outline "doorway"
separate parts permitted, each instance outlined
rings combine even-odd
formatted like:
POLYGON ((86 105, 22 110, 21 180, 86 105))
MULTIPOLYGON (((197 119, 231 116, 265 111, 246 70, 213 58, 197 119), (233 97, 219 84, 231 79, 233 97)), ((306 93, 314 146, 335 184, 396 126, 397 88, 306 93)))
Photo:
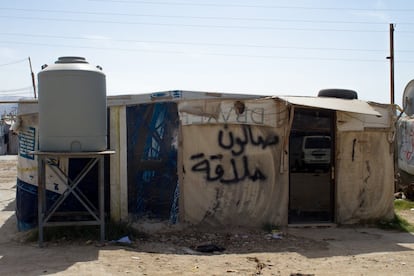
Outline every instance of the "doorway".
POLYGON ((176 103, 170 102, 160 102, 157 103, 133 105, 127 107, 127 141, 128 149, 127 153, 128 187, 128 213, 139 218, 144 218, 163 220, 168 220, 172 223, 176 223, 178 218, 178 201, 179 191, 177 169, 177 147, 178 125, 178 113, 176 103))
POLYGON ((289 185, 289 215, 288 220, 289 224, 318 223, 329 223, 334 221, 334 177, 333 177, 335 141, 334 123, 335 113, 334 111, 309 108, 295 108, 295 110, 289 142, 289 158, 290 162, 289 185))

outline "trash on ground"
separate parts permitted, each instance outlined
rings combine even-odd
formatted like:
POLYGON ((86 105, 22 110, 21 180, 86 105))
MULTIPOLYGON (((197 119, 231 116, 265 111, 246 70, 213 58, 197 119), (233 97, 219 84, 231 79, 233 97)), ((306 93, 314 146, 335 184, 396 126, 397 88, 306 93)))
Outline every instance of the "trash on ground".
POLYGON ((196 251, 207 253, 217 252, 221 252, 225 250, 225 248, 223 247, 212 244, 207 244, 205 245, 200 245, 195 248, 196 251))
POLYGON ((131 244, 132 242, 129 238, 128 236, 125 236, 121 238, 120 239, 111 241, 111 243, 122 244, 131 244))

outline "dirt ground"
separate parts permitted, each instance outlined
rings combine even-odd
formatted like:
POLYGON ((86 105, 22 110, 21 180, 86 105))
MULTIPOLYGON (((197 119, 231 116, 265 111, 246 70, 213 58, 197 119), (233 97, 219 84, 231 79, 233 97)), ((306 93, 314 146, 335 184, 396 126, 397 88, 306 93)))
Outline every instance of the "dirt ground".
MULTIPOLYGON (((25 233, 17 232, 15 213, 16 156, 0 156, 0 275, 414 275, 414 234, 360 227, 326 227, 288 228, 269 234, 261 230, 243 229, 233 229, 229 231, 202 231, 189 228, 179 230, 147 224, 147 229, 152 228, 154 232, 149 238, 134 241, 130 244, 122 244, 109 242, 102 246, 95 242, 49 242, 41 249, 36 242, 30 243, 21 241, 25 233), (196 249, 217 250, 212 253, 200 252, 196 249)), ((405 211, 402 216, 414 223, 414 211, 405 211)))

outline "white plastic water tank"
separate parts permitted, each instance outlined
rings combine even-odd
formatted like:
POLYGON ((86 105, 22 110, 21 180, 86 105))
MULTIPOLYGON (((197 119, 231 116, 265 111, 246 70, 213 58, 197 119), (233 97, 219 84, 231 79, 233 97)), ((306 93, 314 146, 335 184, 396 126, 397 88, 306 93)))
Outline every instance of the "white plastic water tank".
POLYGON ((38 73, 39 107, 39 151, 49 151, 70 152, 101 151, 107 149, 107 118, 106 114, 107 110, 106 99, 106 78, 100 67, 95 67, 91 65, 82 57, 60 57, 55 63, 49 66, 43 66, 42 71, 38 73))

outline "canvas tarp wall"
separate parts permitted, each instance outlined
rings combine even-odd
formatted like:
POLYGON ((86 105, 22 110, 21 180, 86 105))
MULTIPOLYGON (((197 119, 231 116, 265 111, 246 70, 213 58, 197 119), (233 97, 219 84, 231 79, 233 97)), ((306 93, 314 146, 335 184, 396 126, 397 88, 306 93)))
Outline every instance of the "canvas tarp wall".
POLYGON ((370 104, 383 116, 376 116, 337 111, 336 156, 336 207, 337 223, 349 224, 380 219, 391 219, 394 214, 393 205, 394 183, 394 124, 393 107, 389 105, 370 104))
POLYGON ((215 226, 229 225, 248 226, 261 226, 265 223, 280 225, 287 224, 288 206, 288 168, 284 150, 287 145, 289 116, 287 108, 285 104, 270 99, 266 100, 247 100, 241 101, 219 100, 191 101, 179 103, 179 111, 181 123, 181 147, 183 167, 180 184, 181 193, 180 218, 184 221, 215 226))

